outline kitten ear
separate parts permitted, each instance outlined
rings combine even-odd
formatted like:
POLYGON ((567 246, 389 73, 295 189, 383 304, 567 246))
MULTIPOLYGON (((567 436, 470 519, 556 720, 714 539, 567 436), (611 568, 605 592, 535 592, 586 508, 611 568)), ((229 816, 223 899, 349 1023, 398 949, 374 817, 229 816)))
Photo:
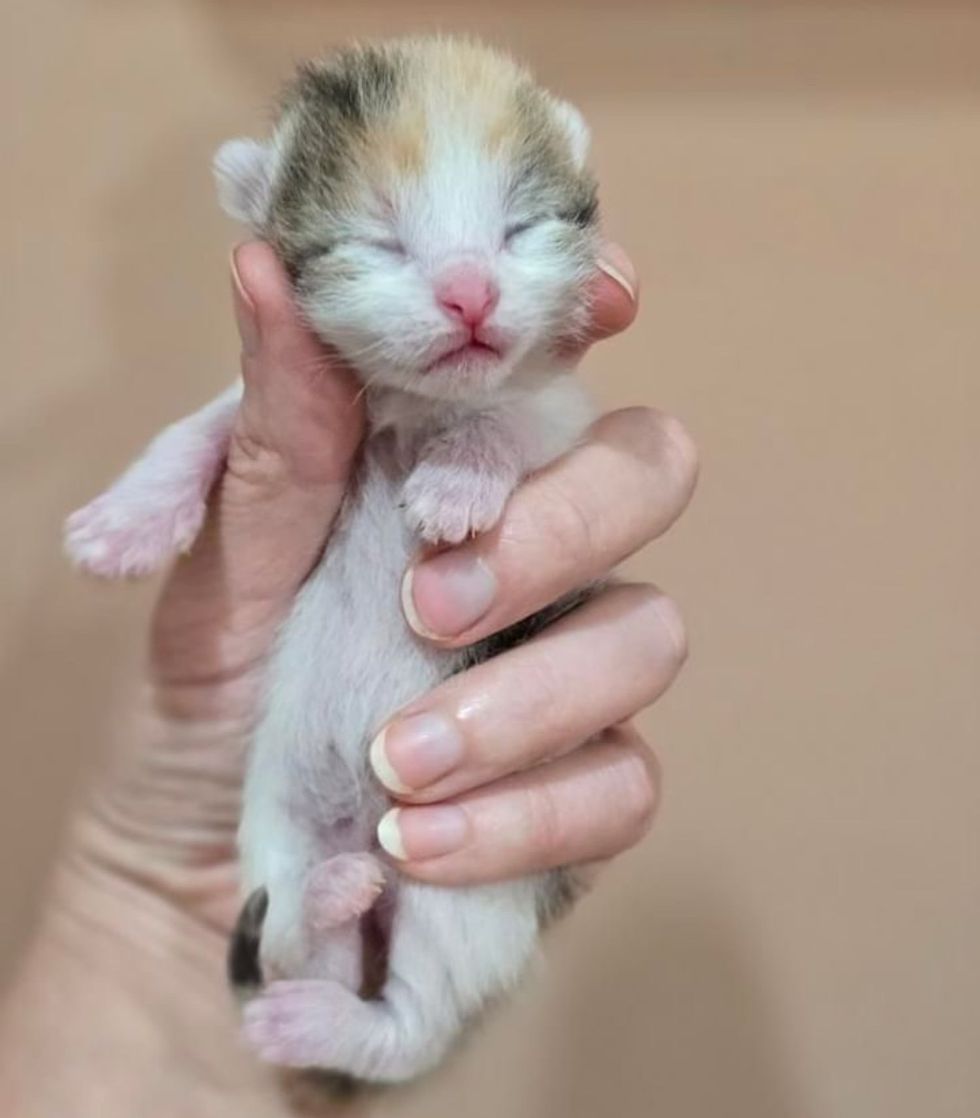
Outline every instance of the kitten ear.
POLYGON ((584 166, 588 155, 591 135, 589 128, 579 110, 566 101, 558 100, 556 104, 556 112, 559 124, 563 130, 570 144, 573 160, 577 169, 581 170, 584 166))
POLYGON ((265 225, 270 204, 276 159, 273 144, 248 139, 235 139, 224 143, 217 151, 213 161, 213 168, 221 207, 229 216, 250 226, 257 232, 261 232, 265 225))

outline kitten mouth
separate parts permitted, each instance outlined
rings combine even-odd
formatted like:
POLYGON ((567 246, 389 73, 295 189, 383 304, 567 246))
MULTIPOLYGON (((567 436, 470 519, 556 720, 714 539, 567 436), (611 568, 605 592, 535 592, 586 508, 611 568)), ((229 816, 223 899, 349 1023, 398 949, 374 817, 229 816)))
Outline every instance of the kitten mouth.
POLYGON ((468 368, 485 365, 500 359, 503 353, 499 347, 473 336, 467 341, 440 355, 422 370, 426 373, 443 371, 453 367, 462 366, 468 368))

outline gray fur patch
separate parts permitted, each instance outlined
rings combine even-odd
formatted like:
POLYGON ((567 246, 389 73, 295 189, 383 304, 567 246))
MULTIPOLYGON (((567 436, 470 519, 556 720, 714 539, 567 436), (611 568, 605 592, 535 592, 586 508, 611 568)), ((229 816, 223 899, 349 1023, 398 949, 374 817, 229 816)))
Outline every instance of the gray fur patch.
POLYGON ((598 222, 597 184, 590 172, 576 169, 566 138, 561 134, 545 95, 540 89, 529 83, 517 93, 517 113, 522 126, 517 176, 512 190, 517 203, 525 202, 529 209, 547 210, 550 214, 582 230, 591 230, 598 222))
POLYGON ((572 868, 559 868, 549 872, 537 893, 537 910, 539 925, 543 930, 565 915, 578 899, 583 890, 572 868))
POLYGON ((596 595, 605 583, 595 582, 573 591, 543 609, 497 633, 462 650, 464 659, 459 670, 464 670, 527 642, 554 622, 568 614, 596 595))
MULTIPOLYGON (((358 145, 373 125, 393 111, 418 78, 410 78, 412 58, 396 44, 348 48, 327 59, 302 65, 281 99, 281 113, 287 140, 283 161, 272 198, 267 233, 295 279, 300 277, 308 264, 329 253, 340 231, 339 222, 349 198, 349 187, 357 169, 358 145)), ((598 222, 597 184, 590 172, 578 170, 546 94, 529 80, 515 88, 515 114, 520 126, 511 195, 515 205, 534 217, 551 216, 568 224, 570 240, 576 231, 591 232, 598 222)))
POLYGON ((403 83, 405 64, 396 52, 374 47, 353 47, 339 52, 328 60, 304 64, 282 98, 282 117, 288 142, 271 204, 268 233, 294 277, 309 257, 329 250, 329 221, 343 207, 345 191, 355 166, 355 147, 372 123, 394 109, 403 83))

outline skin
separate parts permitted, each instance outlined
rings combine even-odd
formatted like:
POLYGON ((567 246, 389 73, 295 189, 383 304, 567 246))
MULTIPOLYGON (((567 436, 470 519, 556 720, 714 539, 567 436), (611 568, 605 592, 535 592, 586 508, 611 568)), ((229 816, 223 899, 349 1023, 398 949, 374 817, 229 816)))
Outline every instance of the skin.
MULTIPOLYGON (((287 280, 269 247, 251 242, 236 250, 232 271, 245 391, 225 474, 216 488, 202 541, 171 572, 160 595, 151 628, 146 688, 135 702, 127 738, 72 824, 38 933, 0 1014, 0 1113, 18 1115, 254 1115, 292 1114, 301 1105, 243 1050, 221 962, 238 903, 234 842, 244 743, 256 713, 261 675, 275 632, 330 533, 364 429, 356 382, 297 320, 287 280)), ((668 687, 685 658, 684 629, 675 605, 654 587, 620 584, 528 644, 450 680, 396 715, 387 730, 388 756, 403 783, 396 819, 405 854, 399 869, 421 879, 449 884, 496 879, 562 864, 595 865, 638 842, 651 823, 660 785, 656 762, 629 719, 668 687), (433 776, 403 728, 422 712, 448 722, 458 741, 457 757, 433 776), (451 811, 464 823, 452 850, 431 814, 451 811)), ((444 554, 420 556, 405 580, 409 620, 439 644, 460 645, 492 633, 610 568, 667 529, 689 500, 697 476, 693 445, 676 419, 637 407, 605 416, 582 447, 520 487, 496 531, 444 554), (476 618, 460 597, 453 563, 479 567, 492 592, 476 618)), ((621 250, 609 245, 595 283, 594 341, 626 329, 636 314, 632 266, 621 250)))

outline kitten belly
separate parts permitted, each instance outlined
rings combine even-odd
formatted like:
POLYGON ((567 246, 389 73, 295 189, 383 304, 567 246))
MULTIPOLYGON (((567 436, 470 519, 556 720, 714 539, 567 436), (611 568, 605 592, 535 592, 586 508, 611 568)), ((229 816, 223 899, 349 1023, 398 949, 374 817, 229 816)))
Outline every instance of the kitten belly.
POLYGON ((464 654, 434 649, 416 637, 406 625, 400 603, 400 583, 416 546, 407 529, 399 502, 402 478, 389 475, 370 454, 365 458, 354 496, 345 509, 319 565, 310 576, 282 630, 268 678, 266 711, 255 735, 246 786, 241 841, 246 884, 262 885, 281 868, 276 852, 284 819, 295 836, 281 856, 294 863, 298 857, 309 866, 327 854, 369 848, 373 843, 373 830, 388 801, 367 766, 369 742, 397 709, 460 668, 464 654))

